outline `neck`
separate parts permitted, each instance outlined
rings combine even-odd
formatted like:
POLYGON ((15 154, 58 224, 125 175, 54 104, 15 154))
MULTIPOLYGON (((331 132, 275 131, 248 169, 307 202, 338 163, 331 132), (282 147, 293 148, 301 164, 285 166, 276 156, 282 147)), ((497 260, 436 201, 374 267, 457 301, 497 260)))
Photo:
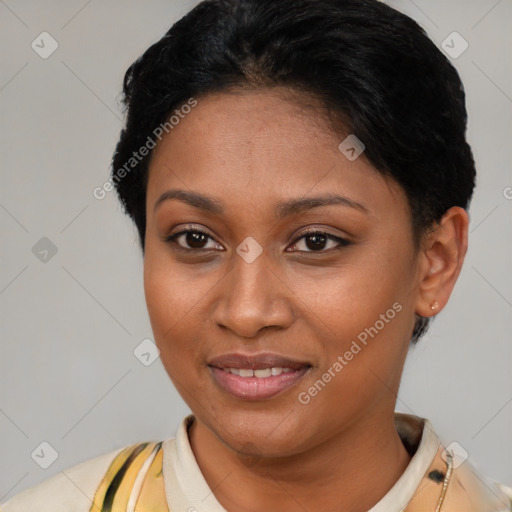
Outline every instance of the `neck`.
POLYGON ((367 511, 379 501, 393 486, 407 467, 410 457, 402 443, 394 424, 393 413, 383 419, 382 415, 363 418, 335 436, 307 451, 290 457, 252 459, 246 463, 221 441, 204 425, 196 419, 190 428, 189 437, 192 449, 205 480, 213 491, 217 500, 229 512, 252 512, 285 510, 292 512, 335 510, 354 512, 367 511))

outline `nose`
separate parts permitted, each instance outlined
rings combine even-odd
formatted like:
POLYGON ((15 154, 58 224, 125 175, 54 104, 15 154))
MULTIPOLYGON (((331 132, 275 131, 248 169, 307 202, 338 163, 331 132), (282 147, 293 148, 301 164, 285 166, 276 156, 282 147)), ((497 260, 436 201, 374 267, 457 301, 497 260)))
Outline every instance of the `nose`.
POLYGON ((233 266, 224 279, 222 285, 218 290, 219 296, 216 302, 214 316, 217 325, 229 330, 238 337, 245 338, 255 338, 266 328, 286 329, 294 322, 293 294, 276 268, 271 268, 264 251, 255 261, 249 263, 236 253, 233 257, 233 266))

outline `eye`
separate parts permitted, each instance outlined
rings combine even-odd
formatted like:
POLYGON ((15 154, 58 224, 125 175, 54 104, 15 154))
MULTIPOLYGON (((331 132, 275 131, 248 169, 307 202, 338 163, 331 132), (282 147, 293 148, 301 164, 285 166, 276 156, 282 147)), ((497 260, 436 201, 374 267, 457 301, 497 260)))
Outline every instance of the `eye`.
MULTIPOLYGON (((177 249, 190 252, 205 250, 224 250, 220 244, 216 243, 212 237, 202 230, 195 228, 189 228, 166 237, 164 241, 175 244, 177 249), (207 246, 209 240, 213 242, 213 247, 207 246)), ((329 252, 350 245, 349 241, 340 237, 318 230, 314 230, 303 233, 299 238, 297 238, 291 247, 293 249, 300 245, 299 241, 303 239, 306 249, 299 249, 299 252, 329 252), (335 246, 327 247, 329 242, 335 246)), ((289 248, 286 252, 292 252, 289 248)))
POLYGON ((292 248, 296 247, 301 244, 297 242, 304 239, 304 244, 307 249, 299 249, 299 252, 331 252, 331 250, 336 250, 351 244, 348 240, 342 238, 319 230, 313 230, 302 234, 293 244, 292 248), (334 243, 334 247, 329 247, 328 250, 325 250, 329 242, 334 243))
MULTIPOLYGON (((209 247, 206 245, 209 239, 215 243, 214 239, 204 231, 195 228, 180 231, 165 238, 165 242, 167 242, 175 244, 179 250, 190 251, 195 251, 215 249, 215 247, 209 247)), ((214 246, 223 247, 218 244, 214 243, 214 246)))

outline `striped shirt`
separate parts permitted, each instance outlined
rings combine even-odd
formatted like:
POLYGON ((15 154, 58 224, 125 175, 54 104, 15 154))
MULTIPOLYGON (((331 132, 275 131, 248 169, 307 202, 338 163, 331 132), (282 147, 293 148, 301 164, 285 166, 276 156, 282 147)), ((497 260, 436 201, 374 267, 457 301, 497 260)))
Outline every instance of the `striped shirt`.
MULTIPOLYGON (((181 420, 176 436, 166 440, 136 443, 78 464, 18 494, 0 506, 0 512, 225 512, 202 475, 189 443, 188 428, 194 420, 193 414, 181 420)), ((402 441, 411 456, 409 465, 394 486, 369 512, 512 512, 512 490, 481 475, 473 464, 450 446, 443 447, 429 420, 411 415, 395 413, 395 425, 402 441)))

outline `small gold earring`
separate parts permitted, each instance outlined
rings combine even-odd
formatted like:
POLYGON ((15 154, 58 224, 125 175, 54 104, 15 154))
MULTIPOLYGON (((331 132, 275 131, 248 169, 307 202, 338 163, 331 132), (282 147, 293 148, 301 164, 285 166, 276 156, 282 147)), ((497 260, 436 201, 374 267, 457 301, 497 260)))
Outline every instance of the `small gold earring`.
POLYGON ((438 302, 436 301, 430 306, 431 310, 435 310, 438 306, 438 302))

